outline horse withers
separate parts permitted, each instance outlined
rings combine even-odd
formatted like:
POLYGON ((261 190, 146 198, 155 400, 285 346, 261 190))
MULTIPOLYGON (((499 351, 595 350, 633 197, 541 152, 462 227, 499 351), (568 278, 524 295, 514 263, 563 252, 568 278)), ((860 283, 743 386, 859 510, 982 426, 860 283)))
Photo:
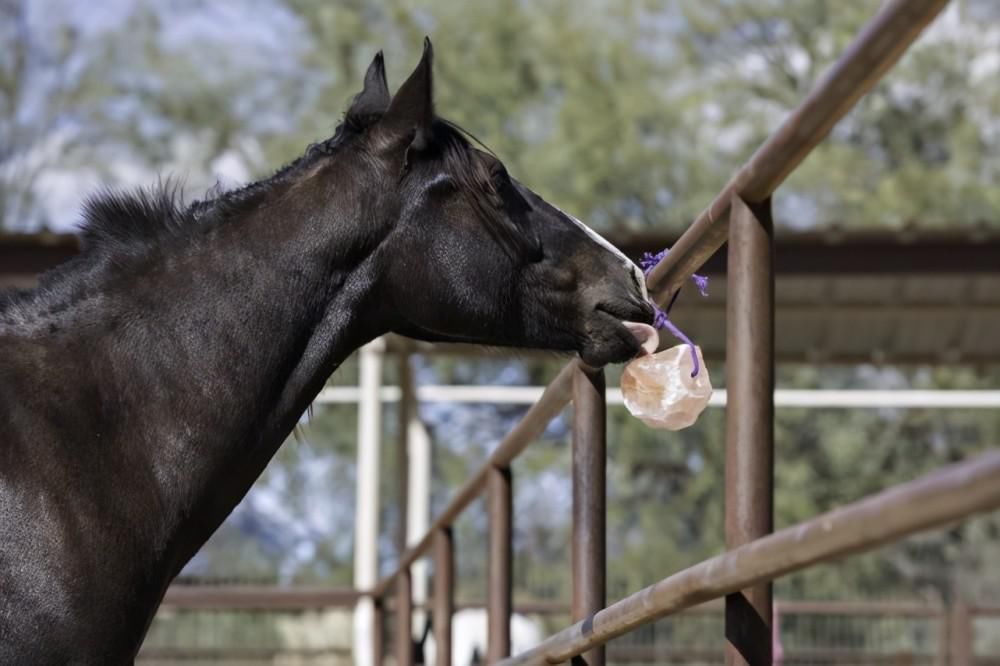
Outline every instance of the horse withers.
POLYGON ((82 254, 43 276, 37 289, 0 294, 0 664, 112 664, 132 662, 168 584, 240 501, 337 366, 361 344, 390 331, 421 339, 576 352, 592 366, 625 361, 639 354, 644 338, 654 334, 641 271, 606 241, 511 177, 497 157, 475 147, 461 129, 434 114, 431 45, 427 41, 421 62, 393 97, 389 94, 380 53, 332 139, 311 146, 302 157, 264 181, 184 207, 171 187, 131 194, 105 192, 86 203, 82 254))

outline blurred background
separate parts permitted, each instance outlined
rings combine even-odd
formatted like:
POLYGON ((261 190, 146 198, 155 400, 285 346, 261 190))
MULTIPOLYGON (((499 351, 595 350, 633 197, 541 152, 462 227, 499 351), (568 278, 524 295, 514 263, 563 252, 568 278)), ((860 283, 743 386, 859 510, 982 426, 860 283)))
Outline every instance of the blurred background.
MULTIPOLYGON (((878 0, 554 0, 550 2, 230 0, 0 0, 0 285, 30 285, 39 272, 74 254, 82 200, 101 187, 147 186, 168 175, 182 176, 189 199, 266 176, 333 131, 377 49, 384 49, 391 90, 413 69, 425 34, 434 40, 437 109, 491 146, 516 177, 635 256, 668 246, 811 87, 881 4, 878 0)), ((876 392, 877 400, 855 407, 780 406, 777 412, 776 527, 783 527, 1000 443, 1000 410, 959 398, 912 407, 887 395, 921 390, 990 397, 1000 384, 1000 114, 1000 4, 993 0, 955 0, 896 67, 789 179, 776 195, 779 389, 876 392)), ((786 663, 942 663, 944 627, 956 608, 985 610, 971 620, 975 655, 1000 659, 1000 563, 1000 518, 990 515, 776 583, 786 663)), ((178 585, 352 586, 358 406, 350 397, 317 404, 298 438, 289 440, 244 502, 184 571, 178 585)), ((609 601, 723 550, 724 409, 709 408, 694 427, 671 435, 651 431, 617 405, 609 411, 609 601)), ((140 663, 349 663, 350 605, 340 609, 202 610, 167 604, 152 629, 140 663)), ((515 601, 546 634, 568 621, 570 505, 568 428, 565 414, 515 463, 515 601)), ((418 409, 431 440, 431 512, 438 511, 529 405, 424 401, 418 409)), ((720 659, 721 613, 712 607, 654 625, 611 644, 614 662, 714 663, 720 659)), ((542 386, 562 364, 553 359, 433 353, 410 358, 417 385, 542 386)), ((677 323, 703 347, 714 384, 724 389, 725 283, 721 262, 709 263, 710 296, 684 292, 675 309, 677 323)), ((485 511, 479 504, 456 526, 458 600, 474 606, 485 599, 485 511)), ((382 448, 379 569, 387 574, 396 562, 395 446, 382 448)), ((353 358, 330 379, 331 388, 357 386, 358 362, 353 358)), ((396 403, 383 405, 381 441, 396 441, 396 403)), ((382 382, 398 383, 397 365, 386 362, 382 382)), ((617 386, 619 369, 609 369, 608 386, 617 386)))

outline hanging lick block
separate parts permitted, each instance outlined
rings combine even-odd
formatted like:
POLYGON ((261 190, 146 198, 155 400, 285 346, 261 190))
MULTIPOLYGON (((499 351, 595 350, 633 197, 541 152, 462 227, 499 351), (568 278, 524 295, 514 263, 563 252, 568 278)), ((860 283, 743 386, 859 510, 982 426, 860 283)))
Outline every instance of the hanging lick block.
POLYGON ((708 404, 712 391, 709 374, 704 365, 700 349, 696 347, 693 358, 686 343, 655 354, 639 357, 625 367, 620 383, 625 405, 630 413, 652 428, 678 430, 692 425, 708 404), (698 359, 702 369, 693 376, 694 358, 698 359))
MULTIPOLYGON (((669 312, 676 298, 676 294, 664 312, 654 305, 656 312, 654 327, 667 329, 685 343, 657 353, 641 356, 626 365, 621 381, 621 388, 625 405, 629 412, 651 427, 673 430, 678 430, 692 425, 707 405, 712 393, 710 378, 699 348, 669 320, 669 312)), ((646 274, 666 255, 665 251, 655 254, 646 254, 640 262, 646 274)), ((694 275, 692 279, 703 296, 707 296, 707 277, 694 275)), ((646 352, 656 351, 647 347, 646 352)))

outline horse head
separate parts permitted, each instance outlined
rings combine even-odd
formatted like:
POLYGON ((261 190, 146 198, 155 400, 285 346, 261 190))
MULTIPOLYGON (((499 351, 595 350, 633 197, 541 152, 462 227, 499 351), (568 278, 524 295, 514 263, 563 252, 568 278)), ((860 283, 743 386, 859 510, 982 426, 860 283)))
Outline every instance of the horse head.
POLYGON ((508 173, 500 159, 486 149, 478 149, 467 133, 436 114, 433 99, 432 46, 425 40, 423 55, 415 70, 392 97, 388 90, 381 53, 374 59, 366 74, 364 88, 349 107, 335 143, 360 157, 360 200, 367 205, 369 222, 383 240, 375 254, 380 312, 391 330, 416 339, 577 352, 590 365, 622 362, 636 356, 655 333, 642 272, 624 255, 580 221, 552 205, 508 173))

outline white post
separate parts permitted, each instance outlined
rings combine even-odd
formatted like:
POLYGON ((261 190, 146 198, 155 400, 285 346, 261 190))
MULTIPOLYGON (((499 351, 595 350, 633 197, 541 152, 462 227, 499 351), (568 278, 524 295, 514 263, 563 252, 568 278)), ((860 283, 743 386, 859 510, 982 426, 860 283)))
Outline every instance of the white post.
MULTIPOLYGON (((431 446, 429 433, 419 417, 418 409, 411 411, 408 427, 408 447, 409 448, 407 546, 413 546, 424 536, 429 528, 430 518, 431 446)), ((422 558, 412 565, 413 600, 415 605, 425 604, 428 598, 428 558, 422 558)), ((426 614, 420 611, 414 623, 415 638, 419 638, 423 631, 426 614)))
MULTIPOLYGON (((380 391, 382 376, 382 351, 384 344, 380 338, 361 348, 359 356, 359 389, 357 477, 354 556, 354 586, 361 591, 371 589, 377 581, 378 569, 378 546, 379 466, 381 439, 381 404, 380 391)), ((358 666, 375 666, 372 648, 372 638, 374 630, 374 604, 370 598, 364 597, 358 601, 354 614, 353 641, 354 663, 358 666)))
MULTIPOLYGON (((416 387, 411 367, 411 357, 408 351, 401 351, 400 356, 400 397, 400 415, 406 419, 399 426, 405 429, 403 433, 406 450, 406 508, 404 542, 407 547, 415 545, 425 534, 429 528, 430 518, 430 436, 420 418, 416 387)), ((425 604, 428 598, 428 563, 426 558, 421 558, 411 566, 412 600, 415 606, 425 604)), ((426 621, 426 613, 421 609, 414 613, 412 628, 414 639, 419 640, 423 633, 426 621)))

